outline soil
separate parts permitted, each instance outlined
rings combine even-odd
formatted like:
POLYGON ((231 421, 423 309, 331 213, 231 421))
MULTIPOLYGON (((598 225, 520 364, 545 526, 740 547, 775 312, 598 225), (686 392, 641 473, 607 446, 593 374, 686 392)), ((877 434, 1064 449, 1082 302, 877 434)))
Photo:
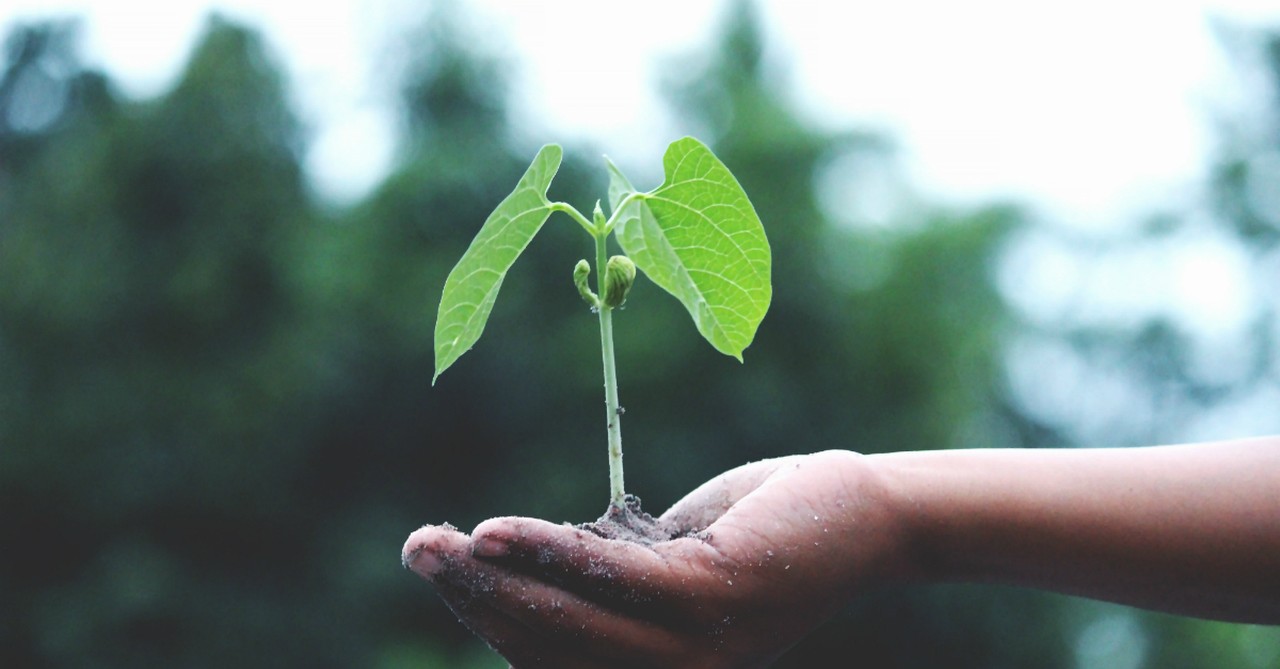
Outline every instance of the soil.
POLYGON ((598 519, 592 522, 579 524, 577 528, 585 530, 604 538, 628 541, 647 546, 681 537, 689 533, 679 529, 672 523, 655 518, 641 509, 641 500, 634 495, 626 494, 622 508, 611 504, 604 514, 598 519))

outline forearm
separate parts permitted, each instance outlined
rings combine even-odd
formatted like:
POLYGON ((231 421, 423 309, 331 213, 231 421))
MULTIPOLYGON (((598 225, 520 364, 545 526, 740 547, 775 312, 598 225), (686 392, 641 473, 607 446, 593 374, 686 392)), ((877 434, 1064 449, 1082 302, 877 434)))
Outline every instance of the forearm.
POLYGON ((908 528, 910 560, 922 580, 990 582, 1035 587, 1183 614, 1240 621, 1280 623, 1280 439, 1273 438, 1200 445, 1121 449, 989 450, 909 452, 872 456, 899 516, 908 528))

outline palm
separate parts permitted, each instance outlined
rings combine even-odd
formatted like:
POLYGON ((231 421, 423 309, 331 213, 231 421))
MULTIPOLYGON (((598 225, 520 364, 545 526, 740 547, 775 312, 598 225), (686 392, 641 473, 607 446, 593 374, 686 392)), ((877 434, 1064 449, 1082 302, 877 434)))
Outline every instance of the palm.
POLYGON ((478 526, 471 536, 425 527, 406 544, 411 563, 424 549, 443 559, 431 579, 460 618, 517 666, 670 666, 726 667, 759 666, 770 661, 837 609, 867 576, 876 576, 886 547, 875 488, 859 457, 844 451, 763 461, 729 471, 693 491, 662 516, 690 535, 648 547, 603 539, 578 529, 525 518, 493 519, 478 526), (476 559, 473 553, 505 555, 476 559))

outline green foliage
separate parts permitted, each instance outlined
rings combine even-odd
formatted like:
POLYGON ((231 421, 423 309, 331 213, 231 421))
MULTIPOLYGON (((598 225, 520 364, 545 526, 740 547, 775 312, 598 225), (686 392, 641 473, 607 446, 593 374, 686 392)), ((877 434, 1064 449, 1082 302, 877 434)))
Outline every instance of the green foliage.
POLYGON ((618 242, 655 283, 682 302, 701 333, 717 350, 741 360, 742 351, 750 344, 768 308, 772 294, 770 249, 760 219, 734 176, 705 145, 690 137, 671 144, 664 157, 665 181, 654 190, 623 204, 627 197, 639 194, 616 167, 610 164, 610 202, 618 219, 618 242))
MULTIPOLYGON (((399 564, 396 551, 413 526, 446 520, 465 528, 496 513, 579 521, 599 514, 595 462, 582 454, 601 378, 582 304, 569 292, 566 265, 581 256, 577 226, 545 225, 506 276, 501 307, 489 313, 485 349, 445 392, 432 392, 431 318, 423 297, 437 292, 483 220, 527 170, 528 151, 508 124, 502 63, 470 49, 479 41, 439 22, 410 42, 414 60, 402 85, 409 138, 397 170, 365 201, 339 210, 314 203, 301 176, 302 133, 269 47, 251 30, 215 18, 171 92, 142 101, 118 97, 112 80, 79 62, 70 33, 38 26, 13 31, 0 83, 0 534, 0 667, 506 666, 399 564), (63 97, 21 98, 19 81, 39 81, 63 97)), ((719 44, 681 60, 669 86, 678 123, 708 139, 768 223, 774 289, 747 366, 734 365, 690 335, 688 309, 639 279, 618 316, 618 362, 626 371, 629 437, 646 455, 629 461, 629 474, 650 509, 661 509, 707 478, 746 460, 835 447, 863 450, 1064 443, 1062 432, 1028 418, 1008 394, 1000 357, 1019 324, 991 284, 992 264, 1016 232, 1038 223, 1010 207, 959 208, 925 201, 876 230, 840 225, 814 196, 825 165, 844 153, 880 160, 886 142, 872 134, 822 131, 791 112, 789 96, 771 85, 759 26, 740 5, 719 44)), ((777 667, 824 666, 832 656, 858 658, 870 667, 1083 667, 1080 648, 1106 620, 1130 617, 1149 666, 1273 667, 1280 647, 1275 629, 1211 624, 991 587, 885 591, 859 601, 780 660, 777 667)), ((1214 170, 1221 218, 1252 249, 1274 249, 1277 229, 1264 197, 1273 135, 1228 146, 1214 170)), ((590 202, 609 184, 594 164, 595 147, 566 145, 553 193, 558 200, 590 202)), ((1240 365, 1258 387, 1275 383, 1275 336, 1258 335, 1256 363, 1240 365)), ((1153 396, 1223 396, 1166 374, 1152 377, 1153 396)))
POLYGON ((472 243, 446 280, 438 312, 435 335, 436 365, 433 381, 476 342, 482 333, 507 272, 551 214, 551 203, 546 197, 546 193, 560 165, 563 150, 557 145, 547 145, 541 149, 513 192, 503 200, 488 218, 472 243))
MULTIPOLYGON (((616 230, 619 242, 632 258, 611 259, 604 280, 604 305, 619 307, 634 280, 636 266, 685 305, 699 331, 717 349, 740 360, 768 309, 771 294, 769 246, 760 219, 736 179, 705 145, 690 137, 671 143, 664 158, 665 182, 648 193, 637 192, 613 164, 609 163, 612 217, 605 221, 598 212, 593 223, 567 204, 550 202, 545 195, 563 157, 559 145, 546 145, 539 152, 513 192, 498 205, 447 278, 438 311, 435 336, 436 368, 433 381, 479 339, 508 270, 556 208, 572 215, 592 236, 603 237, 616 230)), ((579 264, 573 276, 580 293, 591 303, 585 283, 589 267, 579 264)))
POLYGON ((497 206, 446 280, 439 309, 435 335, 436 369, 433 381, 479 339, 507 272, 553 211, 563 211, 582 226, 595 243, 600 295, 587 288, 590 264, 583 259, 574 267, 573 280, 580 295, 599 316, 605 387, 612 506, 621 507, 625 494, 622 470, 621 425, 611 311, 622 306, 636 279, 637 264, 624 255, 606 258, 608 237, 617 230, 622 247, 636 256, 647 275, 684 303, 704 337, 722 352, 741 359, 767 309, 771 292, 769 247, 760 220, 734 177, 706 146, 691 137, 670 144, 664 161, 667 177, 663 184, 649 193, 636 192, 615 165, 609 164, 612 217, 605 219, 598 200, 590 220, 569 204, 548 201, 546 193, 563 156, 559 145, 543 146, 514 192, 497 206))

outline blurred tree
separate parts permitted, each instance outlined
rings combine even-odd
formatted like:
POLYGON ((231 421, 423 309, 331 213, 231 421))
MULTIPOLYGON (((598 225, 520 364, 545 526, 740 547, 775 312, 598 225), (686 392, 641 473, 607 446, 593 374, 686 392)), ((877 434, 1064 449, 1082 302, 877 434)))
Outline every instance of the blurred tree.
POLYGON ((48 139, 54 136, 70 122, 113 102, 102 75, 82 69, 77 51, 78 25, 72 20, 19 27, 6 37, 4 47, 7 65, 0 79, 0 174, 16 174, 28 165, 48 139))
POLYGON ((0 665, 21 666, 145 665, 223 666, 254 652, 266 662, 317 664, 332 661, 314 628, 328 624, 296 606, 308 596, 306 573, 285 567, 313 521, 288 489, 301 446, 294 414, 310 374, 308 362, 292 355, 290 300, 283 287, 277 258, 288 238, 311 216, 298 162, 299 131, 287 106, 283 82, 258 36, 242 28, 214 18, 172 93, 149 103, 120 101, 75 59, 64 32, 47 27, 18 30, 9 42, 21 46, 3 78, 4 145, 26 147, 0 176, 0 365, 4 370, 0 503, 9 515, 0 572, 28 616, 5 627, 12 642, 2 644, 0 665), (68 83, 56 115, 33 126, 29 109, 53 104, 31 93, 33 73, 55 73, 68 83))
MULTIPOLYGON (((43 576, 25 592, 36 615, 15 628, 14 657, 73 664, 91 655, 109 664, 245 662, 343 666, 383 658, 457 658, 475 652, 474 640, 440 607, 425 609, 376 547, 394 546, 417 518, 471 523, 498 511, 586 519, 606 503, 595 328, 568 281, 571 267, 590 247, 567 220, 550 226, 508 281, 483 345, 489 354, 470 357, 430 392, 430 310, 445 275, 491 207, 509 190, 531 155, 506 129, 498 62, 471 54, 448 23, 432 24, 404 88, 409 141, 403 165, 367 203, 322 221, 306 198, 297 167, 299 136, 268 54, 253 34, 215 19, 172 93, 152 103, 108 103, 86 121, 60 126, 1 205, 11 221, 0 303, 7 324, 2 355, 20 381, 7 396, 23 418, 5 426, 12 443, 39 445, 10 454, 3 471, 7 508, 34 509, 18 526, 50 541, 7 557, 11 578, 40 563, 43 576), (91 523, 86 533, 57 533, 74 519, 91 523), (35 504, 54 491, 56 504, 35 504), (53 547, 64 559, 43 560, 53 547)), ((830 224, 814 197, 822 164, 841 152, 884 152, 874 136, 814 132, 789 110, 763 76, 757 25, 741 8, 718 51, 676 99, 688 116, 719 139, 717 150, 741 177, 770 230, 778 282, 773 311, 743 367, 702 345, 679 305, 643 283, 618 322, 624 399, 630 407, 631 487, 663 506, 703 479, 747 459, 835 445, 878 449, 943 446, 961 442, 956 426, 991 403, 992 349, 1000 311, 980 268, 1015 214, 922 212, 919 225, 875 235, 830 224), (705 89, 723 92, 720 106, 695 99, 705 89)), ((552 196, 586 204, 604 185, 571 151, 552 196)), ((993 657, 982 638, 954 634, 978 663, 993 657)), ((956 654, 959 645, 938 643, 916 663, 956 654)), ((885 652, 901 638, 861 625, 885 652)), ((809 648, 824 649, 834 635, 820 636, 809 648)), ((922 615, 908 606, 897 621, 922 615)))
MULTIPOLYGON (((571 284, 571 268, 592 249, 570 220, 554 217, 508 278, 480 346, 431 388, 433 311, 445 276, 494 205, 510 190, 536 148, 508 123, 506 65, 445 10, 412 35, 401 90, 406 133, 399 167, 367 200, 347 210, 320 209, 310 200, 298 160, 304 141, 272 53, 253 31, 214 17, 172 91, 152 101, 123 100, 104 76, 81 65, 69 23, 19 28, 10 35, 0 85, 0 526, 0 587, 15 606, 0 607, 0 666, 505 666, 395 563, 395 551, 415 523, 451 520, 464 528, 498 512, 587 521, 608 502, 597 330, 571 284)), ((742 366, 704 345, 678 303, 642 279, 616 321, 630 488, 658 511, 704 479, 750 459, 839 446, 866 451, 1069 442, 1074 432, 1027 410, 1005 387, 1004 344, 1021 327, 993 286, 991 263, 1033 221, 1006 205, 964 210, 924 204, 909 193, 875 225, 861 224, 846 205, 868 175, 894 172, 893 148, 877 134, 820 130, 789 106, 752 4, 736 3, 711 50, 676 62, 667 90, 685 128, 708 140, 741 180, 765 223, 774 250, 775 302, 742 366)), ((1018 591, 952 587, 873 593, 796 649, 779 666, 816 666, 837 654, 882 667, 1102 666, 1099 639, 1135 639, 1156 667, 1201 657, 1200 665, 1252 667, 1276 645, 1251 628, 1177 621, 1018 591)), ((1220 192, 1224 213, 1248 208, 1250 239, 1267 239, 1264 177, 1275 142, 1223 160, 1220 192)), ((550 195, 586 209, 605 189, 598 159, 572 144, 550 195)), ((1170 387, 1167 360, 1183 355, 1176 330, 1150 324, 1127 341, 1146 356, 1148 389, 1170 387)), ((1112 352, 1112 333, 1064 333, 1112 352)))
MULTIPOLYGON (((488 666, 497 660, 443 608, 422 605, 430 590, 388 566, 408 530, 427 520, 472 524, 500 508, 515 509, 524 506, 514 493, 527 478, 512 462, 541 422, 542 397, 518 379, 521 371, 554 346, 539 347, 554 313, 563 314, 576 296, 568 274, 577 256, 566 256, 551 274, 531 271, 531 266, 552 264, 542 255, 524 259, 504 290, 483 345, 508 355, 472 356, 473 366, 444 377, 441 390, 431 389, 434 314, 445 276, 494 206, 513 188, 532 154, 517 148, 507 125, 505 69, 499 57, 481 51, 445 7, 407 40, 415 47, 406 61, 401 99, 407 135, 399 166, 366 201, 306 230, 290 260, 291 283, 297 287, 308 345, 322 368, 320 414, 306 433, 311 455, 302 476, 323 512, 335 516, 351 538, 333 532, 328 540, 337 545, 361 540, 358 571, 333 573, 334 580, 355 577, 378 588, 393 613, 380 629, 388 663, 435 657, 440 666, 488 666), (542 308, 533 300, 553 300, 557 292, 566 295, 559 307, 542 308)), ((562 240, 553 226, 537 244, 544 249, 562 240)), ((560 172, 572 180, 572 159, 560 172)))
POLYGON ((1257 34, 1252 31, 1243 31, 1223 25, 1219 27, 1220 39, 1233 54, 1242 79, 1261 85, 1251 90, 1258 112, 1253 114, 1236 114, 1221 120, 1223 134, 1213 178, 1215 207, 1222 218, 1242 239, 1261 249, 1271 249, 1280 244, 1280 156, 1280 34, 1257 34))

